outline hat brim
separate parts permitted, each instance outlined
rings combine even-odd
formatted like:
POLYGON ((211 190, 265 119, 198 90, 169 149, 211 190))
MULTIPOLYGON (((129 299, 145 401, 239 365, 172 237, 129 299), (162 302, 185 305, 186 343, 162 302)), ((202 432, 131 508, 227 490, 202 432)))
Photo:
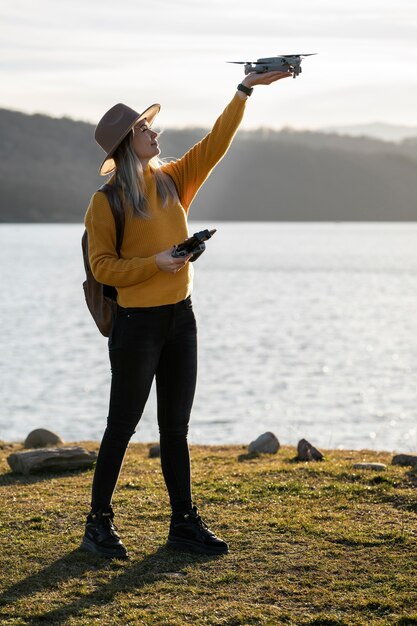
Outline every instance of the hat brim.
POLYGON ((107 154, 100 166, 99 173, 102 176, 110 174, 116 169, 116 165, 112 156, 115 151, 120 144, 138 122, 144 119, 146 119, 150 125, 160 110, 161 106, 158 102, 149 107, 133 121, 124 134, 120 137, 116 143, 107 154))

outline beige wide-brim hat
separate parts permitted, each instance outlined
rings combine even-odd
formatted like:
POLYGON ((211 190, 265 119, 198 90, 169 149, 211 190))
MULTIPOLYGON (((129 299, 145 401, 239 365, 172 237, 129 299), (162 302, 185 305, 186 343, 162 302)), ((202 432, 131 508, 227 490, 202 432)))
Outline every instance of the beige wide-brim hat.
POLYGON ((143 113, 138 113, 123 103, 118 103, 105 113, 97 125, 95 132, 95 140, 106 153, 106 155, 99 169, 99 175, 105 175, 109 174, 115 170, 116 165, 112 157, 114 152, 133 127, 141 120, 146 119, 150 125, 160 110, 161 105, 156 103, 147 108, 143 113))

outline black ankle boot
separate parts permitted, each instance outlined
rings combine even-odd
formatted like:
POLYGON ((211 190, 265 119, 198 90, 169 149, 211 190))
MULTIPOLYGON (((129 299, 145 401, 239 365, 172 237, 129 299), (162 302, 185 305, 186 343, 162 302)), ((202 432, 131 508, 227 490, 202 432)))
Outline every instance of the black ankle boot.
POLYGON ((98 555, 114 558, 127 558, 128 554, 113 523, 114 513, 111 506, 103 510, 92 511, 87 517, 85 532, 81 545, 83 549, 98 555))
POLYGON ((206 523, 201 518, 195 505, 189 511, 182 513, 173 513, 171 516, 171 521, 169 534, 167 544, 170 547, 181 550, 189 550, 194 552, 211 555, 228 553, 228 547, 227 543, 218 538, 208 527, 206 523))

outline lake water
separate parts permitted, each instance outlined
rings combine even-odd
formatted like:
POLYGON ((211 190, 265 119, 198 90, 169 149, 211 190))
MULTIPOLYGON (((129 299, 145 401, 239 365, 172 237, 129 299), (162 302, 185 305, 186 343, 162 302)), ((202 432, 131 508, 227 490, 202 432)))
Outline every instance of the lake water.
MULTIPOLYGON (((199 328, 199 377, 189 436, 191 443, 247 443, 266 430, 274 431, 281 443, 295 445, 302 436, 321 448, 364 448, 417 452, 417 224, 321 223, 191 223, 190 232, 213 226, 219 230, 195 266, 194 306, 199 328)), ((35 427, 51 428, 68 441, 101 438, 106 422, 110 376, 106 339, 99 334, 86 308, 82 289, 83 271, 80 243, 83 225, 4 225, 0 225, 1 294, 0 385, 0 440, 21 440, 35 427)), ((146 442, 158 440, 154 390, 133 440, 146 442)))

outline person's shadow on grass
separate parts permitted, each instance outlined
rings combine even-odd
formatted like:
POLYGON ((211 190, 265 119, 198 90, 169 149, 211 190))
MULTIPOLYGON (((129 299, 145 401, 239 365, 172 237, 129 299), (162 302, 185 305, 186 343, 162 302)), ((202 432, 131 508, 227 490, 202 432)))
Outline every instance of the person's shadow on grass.
POLYGON ((181 569, 192 563, 203 562, 220 557, 180 552, 162 546, 153 553, 134 563, 124 560, 112 560, 91 554, 78 548, 53 563, 41 571, 28 577, 4 591, 0 596, 0 618, 17 617, 24 619, 27 626, 33 626, 40 623, 58 625, 94 606, 100 606, 111 602, 116 594, 128 592, 132 590, 138 591, 142 586, 151 584, 162 578, 185 576, 181 569), (78 577, 82 580, 83 574, 88 571, 92 572, 103 569, 122 572, 100 585, 89 594, 81 595, 67 604, 63 601, 58 607, 40 612, 34 615, 17 615, 15 611, 8 613, 6 607, 25 597, 29 597, 39 592, 46 594, 49 588, 54 591, 67 580, 78 577))
MULTIPOLYGON (((116 593, 137 589, 165 577, 185 576, 181 569, 193 563, 204 562, 220 556, 210 556, 187 552, 179 552, 163 546, 136 563, 128 560, 109 559, 94 555, 79 548, 75 549, 39 572, 29 576, 0 593, 0 620, 10 618, 24 618, 26 626, 33 626, 40 623, 58 625, 87 609, 111 602, 116 593), (8 612, 7 607, 26 597, 39 593, 47 594, 49 588, 53 593, 67 580, 79 578, 81 583, 83 575, 87 572, 93 573, 99 570, 121 571, 112 580, 98 585, 91 593, 82 595, 68 604, 61 602, 59 607, 49 610, 32 615, 17 615, 15 610, 8 612)), ((25 485, 46 481, 52 477, 48 472, 26 476, 10 472, 0 475, 0 486, 25 485)), ((84 470, 75 470, 59 473, 60 477, 70 477, 84 470)))

